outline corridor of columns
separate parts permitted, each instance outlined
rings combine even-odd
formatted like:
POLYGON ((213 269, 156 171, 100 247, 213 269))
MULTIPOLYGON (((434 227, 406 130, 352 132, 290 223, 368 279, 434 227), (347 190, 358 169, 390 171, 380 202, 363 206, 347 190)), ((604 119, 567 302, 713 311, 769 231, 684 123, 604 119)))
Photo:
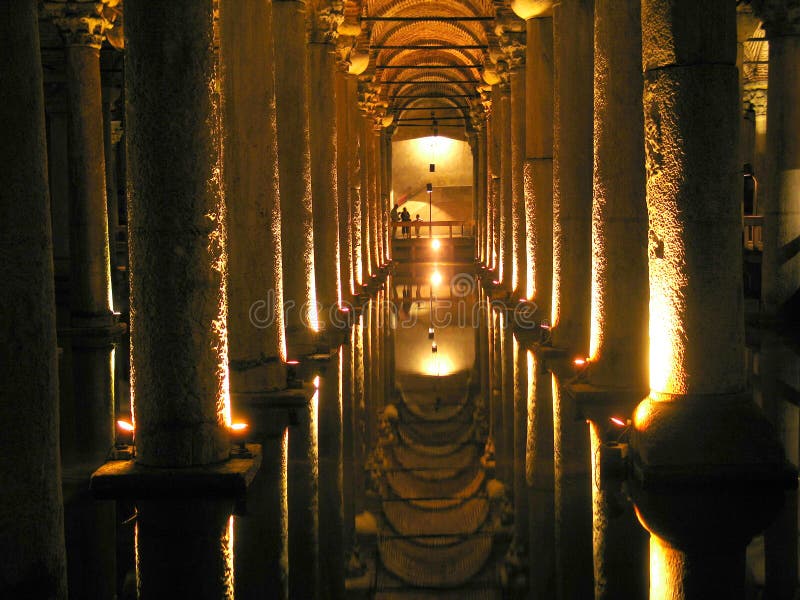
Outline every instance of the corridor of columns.
POLYGON ((800 0, 168 0, 16 0, 0 3, 0 382, 0 598, 108 599, 197 598, 273 599, 796 600, 798 592, 797 466, 800 458, 800 258, 800 0))

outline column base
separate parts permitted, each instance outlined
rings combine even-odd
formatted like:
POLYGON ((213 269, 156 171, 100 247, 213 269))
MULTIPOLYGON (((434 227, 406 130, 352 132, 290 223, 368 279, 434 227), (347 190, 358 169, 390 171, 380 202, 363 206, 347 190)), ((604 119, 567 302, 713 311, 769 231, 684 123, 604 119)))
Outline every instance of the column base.
POLYGON ((669 546, 682 549, 740 547, 742 552, 752 537, 768 525, 782 505, 785 491, 797 487, 797 473, 786 460, 774 430, 747 394, 674 396, 652 395, 643 401, 635 411, 630 447, 629 486, 639 520, 650 533, 669 546))
POLYGON ((244 495, 252 482, 261 464, 262 454, 261 446, 257 444, 246 444, 246 452, 239 456, 234 454, 227 460, 213 465, 179 468, 146 467, 132 460, 108 461, 91 475, 90 488, 94 496, 101 499, 136 498, 166 498, 200 496, 238 497, 244 495))

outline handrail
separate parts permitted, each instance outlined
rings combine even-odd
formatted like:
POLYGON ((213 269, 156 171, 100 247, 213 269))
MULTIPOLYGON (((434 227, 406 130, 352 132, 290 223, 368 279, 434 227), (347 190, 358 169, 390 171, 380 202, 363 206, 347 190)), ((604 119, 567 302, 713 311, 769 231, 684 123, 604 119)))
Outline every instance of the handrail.
POLYGON ((454 237, 453 232, 454 228, 460 229, 460 235, 455 237, 465 237, 472 236, 472 221, 460 220, 444 220, 440 221, 394 221, 390 223, 390 231, 394 239, 397 228, 409 228, 409 236, 411 233, 412 226, 414 230, 414 237, 434 237, 433 233, 433 229, 439 227, 448 227, 448 237, 454 237), (423 235, 427 229, 427 236, 423 235))

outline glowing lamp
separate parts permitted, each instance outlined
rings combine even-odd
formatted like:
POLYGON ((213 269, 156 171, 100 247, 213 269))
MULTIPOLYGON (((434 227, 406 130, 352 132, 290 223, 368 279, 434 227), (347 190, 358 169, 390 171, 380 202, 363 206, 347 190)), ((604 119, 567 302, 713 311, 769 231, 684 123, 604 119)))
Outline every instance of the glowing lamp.
POLYGON ((132 433, 134 431, 134 427, 130 422, 123 420, 118 420, 117 423, 118 429, 121 431, 128 432, 132 433))
POLYGON ((431 282, 433 285, 437 285, 441 284, 442 280, 442 278, 441 274, 437 271, 435 271, 431 276, 431 282))
POLYGON ((313 384, 316 389, 319 389, 320 385, 320 378, 317 374, 317 376, 315 376, 313 380, 313 384))
POLYGON ((429 327, 428 332, 428 339, 434 339, 435 332, 433 327, 429 327))
POLYGON ((129 421, 120 419, 116 421, 116 428, 117 432, 115 445, 119 448, 133 445, 134 439, 134 425, 129 421))
POLYGON ((426 190, 428 193, 432 193, 433 189, 432 183, 427 183, 426 186, 426 190))
POLYGON ((434 341, 431 346, 431 352, 435 354, 436 353, 438 352, 438 347, 436 342, 434 341))
POLYGON ((235 445, 233 452, 234 455, 243 456, 247 454, 246 441, 249 428, 248 424, 244 422, 235 422, 230 425, 229 430, 230 439, 235 445))
POLYGON ((588 359, 584 358, 577 358, 573 360, 573 365, 578 369, 583 369, 587 367, 589 362, 588 359))
POLYGON ((610 418, 611 422, 620 427, 623 427, 627 425, 626 421, 618 417, 612 417, 610 418))
POLYGON ((436 239, 435 239, 433 240, 432 241, 432 249, 435 250, 439 250, 441 246, 441 244, 440 240, 436 239))
POLYGON ((500 284, 500 281, 498 280, 492 280, 492 282, 491 283, 496 286, 500 284))
POLYGON ((296 366, 300 364, 300 361, 296 360, 289 360, 285 363, 289 366, 296 366))

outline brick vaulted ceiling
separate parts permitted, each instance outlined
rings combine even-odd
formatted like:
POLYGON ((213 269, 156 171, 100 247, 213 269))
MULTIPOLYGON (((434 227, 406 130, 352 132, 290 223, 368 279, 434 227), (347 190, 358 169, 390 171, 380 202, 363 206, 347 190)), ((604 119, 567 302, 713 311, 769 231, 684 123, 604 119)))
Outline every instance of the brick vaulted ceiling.
POLYGON ((499 24, 515 18, 505 2, 486 0, 349 0, 345 5, 345 22, 353 25, 345 30, 355 34, 352 52, 368 59, 368 65, 360 77, 362 88, 369 91, 385 124, 411 128, 398 134, 401 138, 430 134, 434 113, 442 134, 462 139, 480 117, 488 88, 483 75, 495 69, 489 57, 495 57, 499 37, 504 29, 499 24))

